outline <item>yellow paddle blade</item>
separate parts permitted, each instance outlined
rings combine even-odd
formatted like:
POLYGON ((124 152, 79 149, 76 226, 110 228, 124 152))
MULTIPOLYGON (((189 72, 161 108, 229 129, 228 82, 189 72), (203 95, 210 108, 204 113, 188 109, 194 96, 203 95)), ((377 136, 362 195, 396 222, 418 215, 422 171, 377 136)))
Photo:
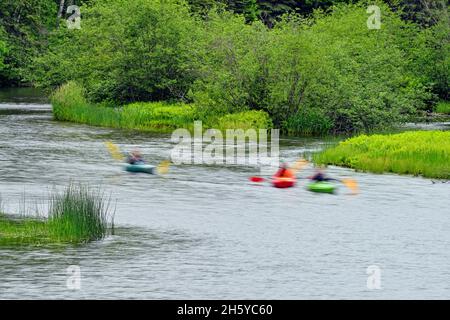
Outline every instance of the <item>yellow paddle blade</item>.
POLYGON ((293 173, 295 174, 299 171, 303 169, 309 162, 307 160, 303 159, 298 159, 294 164, 291 169, 292 169, 293 173))
POLYGON ((355 180, 351 179, 342 179, 342 183, 351 190, 352 190, 353 194, 357 194, 359 193, 359 189, 358 184, 355 180))
POLYGON ((159 174, 167 174, 169 170, 170 162, 171 161, 166 160, 164 161, 163 161, 158 165, 157 170, 159 174))
POLYGON ((124 161, 124 157, 122 153, 120 152, 120 148, 116 145, 110 141, 106 141, 105 144, 108 150, 113 158, 118 161, 124 161))

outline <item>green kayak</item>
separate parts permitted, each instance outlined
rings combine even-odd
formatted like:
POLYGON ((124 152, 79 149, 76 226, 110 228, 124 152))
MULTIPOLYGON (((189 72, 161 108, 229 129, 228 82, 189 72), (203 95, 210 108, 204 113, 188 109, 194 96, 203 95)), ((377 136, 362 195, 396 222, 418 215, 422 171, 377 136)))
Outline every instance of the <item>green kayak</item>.
POLYGON ((307 187, 309 191, 321 193, 334 193, 336 187, 334 184, 324 181, 320 182, 316 182, 310 183, 307 187))
POLYGON ((156 167, 151 165, 143 164, 125 164, 125 170, 129 172, 134 172, 138 173, 139 172, 141 173, 156 174, 156 167))

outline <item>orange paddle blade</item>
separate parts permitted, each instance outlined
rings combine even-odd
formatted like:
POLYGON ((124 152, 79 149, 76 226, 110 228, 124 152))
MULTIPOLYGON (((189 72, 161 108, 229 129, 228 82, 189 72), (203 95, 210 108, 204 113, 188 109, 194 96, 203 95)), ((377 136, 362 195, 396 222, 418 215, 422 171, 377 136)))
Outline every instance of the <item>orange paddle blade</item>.
POLYGON ((295 174, 299 171, 303 169, 309 162, 307 160, 303 159, 298 159, 294 164, 291 169, 292 169, 293 173, 295 174))
POLYGON ((358 194, 359 192, 359 187, 357 182, 355 181, 357 180, 349 179, 342 179, 342 183, 351 190, 352 190, 353 194, 358 194))

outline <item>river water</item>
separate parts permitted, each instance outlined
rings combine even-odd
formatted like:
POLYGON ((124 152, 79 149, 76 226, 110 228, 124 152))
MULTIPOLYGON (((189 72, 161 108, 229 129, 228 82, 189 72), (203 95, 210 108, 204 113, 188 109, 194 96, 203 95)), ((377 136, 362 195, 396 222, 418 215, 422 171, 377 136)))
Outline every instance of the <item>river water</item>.
MULTIPOLYGON (((101 187, 111 198, 115 207, 116 233, 104 240, 78 246, 0 248, 0 299, 88 298, 201 299, 342 299, 450 298, 450 184, 409 176, 365 174, 346 169, 331 167, 328 174, 340 177, 352 177, 360 183, 361 193, 354 197, 342 187, 336 195, 314 194, 305 190, 306 180, 300 180, 296 189, 275 189, 266 184, 255 186, 247 178, 258 173, 255 168, 193 165, 172 166, 166 177, 126 173, 111 158, 102 143, 111 139, 126 150, 139 146, 150 163, 155 163, 168 158, 172 147, 169 135, 135 133, 52 121, 50 104, 32 92, 10 91, 0 95, 0 155, 0 189, 4 210, 10 213, 45 211, 45 201, 53 188, 62 188, 74 180, 101 187), (81 274, 80 290, 74 289, 67 268, 72 265, 79 266, 81 274)), ((318 139, 282 139, 280 150, 283 159, 294 161, 299 155, 322 148, 325 142, 318 139)), ((299 176, 307 176, 313 169, 308 167, 299 176)))

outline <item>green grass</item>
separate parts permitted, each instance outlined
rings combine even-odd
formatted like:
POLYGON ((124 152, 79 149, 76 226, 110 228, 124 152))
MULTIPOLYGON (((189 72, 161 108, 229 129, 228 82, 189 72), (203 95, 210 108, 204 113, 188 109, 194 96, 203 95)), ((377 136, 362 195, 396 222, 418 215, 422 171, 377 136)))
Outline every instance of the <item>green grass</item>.
POLYGON ((290 135, 312 136, 313 135, 324 135, 329 134, 334 125, 332 121, 326 116, 322 112, 313 110, 301 110, 293 115, 283 122, 282 127, 283 131, 290 135))
POLYGON ((203 120, 203 128, 227 129, 258 129, 263 128, 268 129, 272 127, 272 122, 267 113, 260 111, 246 111, 232 114, 207 116, 193 104, 156 102, 141 102, 133 103, 120 107, 114 107, 98 104, 89 103, 85 96, 84 89, 75 82, 69 82, 56 90, 51 98, 55 120, 80 123, 97 126, 155 132, 170 132, 178 128, 185 128, 192 131, 195 120, 203 120))
POLYGON ((0 245, 11 245, 24 244, 35 245, 68 243, 83 243, 101 239, 106 236, 109 231, 113 229, 113 220, 109 212, 108 202, 100 191, 95 191, 80 185, 71 185, 61 193, 56 193, 51 197, 50 202, 49 216, 47 220, 27 217, 10 217, 0 213, 0 245))
POLYGON ((45 221, 29 218, 15 218, 7 216, 4 214, 0 213, 0 246, 3 245, 29 244, 40 245, 58 241, 52 241, 52 239, 48 225, 45 221))
POLYGON ((442 101, 438 103, 435 109, 435 110, 437 113, 450 114, 450 101, 442 101))
POLYGON ((353 168, 359 170, 377 173, 388 172, 402 174, 408 174, 433 178, 450 179, 450 132, 446 131, 411 131, 397 134, 379 135, 363 135, 348 139, 313 156, 314 161, 319 164, 329 164, 353 168))

